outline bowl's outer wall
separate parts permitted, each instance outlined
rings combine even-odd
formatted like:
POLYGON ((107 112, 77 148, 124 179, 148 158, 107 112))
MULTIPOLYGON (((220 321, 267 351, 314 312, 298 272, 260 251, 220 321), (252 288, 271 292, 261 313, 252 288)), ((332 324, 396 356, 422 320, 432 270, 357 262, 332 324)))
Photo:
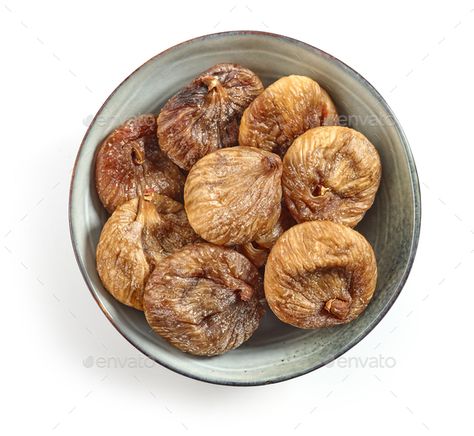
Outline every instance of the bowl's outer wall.
POLYGON ((151 358, 172 369, 189 376, 214 383, 249 385, 275 382, 299 375, 326 364, 353 346, 375 326, 393 303, 405 282, 415 254, 420 225, 419 190, 415 167, 404 135, 387 105, 374 89, 356 73, 336 59, 306 44, 281 36, 255 32, 228 32, 198 38, 179 45, 150 60, 123 82, 109 98, 96 116, 85 137, 77 159, 71 187, 70 222, 73 245, 79 265, 91 291, 105 313, 121 333, 133 344, 151 358), (101 229, 107 216, 97 197, 94 184, 94 159, 96 147, 110 131, 127 119, 141 113, 157 112, 167 99, 200 72, 219 62, 235 62, 252 69, 267 85, 282 76, 293 74, 306 75, 318 81, 332 96, 340 113, 345 116, 350 126, 364 133, 378 150, 382 163, 382 181, 375 203, 358 228, 373 245, 378 262, 379 277, 376 293, 368 308, 358 319, 347 325, 328 329, 300 330, 281 324, 269 312, 254 337, 238 349, 219 357, 201 358, 183 354, 150 331, 142 313, 120 304, 103 288, 95 268, 95 251, 101 229))

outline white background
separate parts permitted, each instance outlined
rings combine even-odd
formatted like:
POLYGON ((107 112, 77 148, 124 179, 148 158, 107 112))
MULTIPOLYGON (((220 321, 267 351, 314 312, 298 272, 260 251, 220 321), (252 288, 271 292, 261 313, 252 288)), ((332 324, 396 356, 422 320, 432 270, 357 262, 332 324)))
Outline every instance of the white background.
POLYGON ((0 246, 2 309, 0 320, 1 335, 0 388, 4 403, 0 423, 2 434, 172 434, 238 434, 256 431, 284 435, 363 433, 368 435, 431 434, 465 434, 472 425, 472 367, 474 232, 473 186, 474 2, 410 2, 409 6, 376 1, 246 3, 235 0, 211 2, 116 2, 103 6, 96 1, 66 2, 17 2, 0 0, 1 78, 0 82, 1 148, 1 223, 0 246), (422 233, 417 257, 406 287, 392 309, 372 333, 333 365, 294 380, 270 386, 239 388, 210 385, 183 377, 146 360, 114 330, 91 297, 76 266, 71 247, 67 221, 68 186, 75 155, 91 117, 122 79, 153 55, 181 41, 207 33, 234 29, 254 29, 286 34, 326 50, 356 69, 382 93, 397 115, 409 139, 420 173, 423 207, 422 233))

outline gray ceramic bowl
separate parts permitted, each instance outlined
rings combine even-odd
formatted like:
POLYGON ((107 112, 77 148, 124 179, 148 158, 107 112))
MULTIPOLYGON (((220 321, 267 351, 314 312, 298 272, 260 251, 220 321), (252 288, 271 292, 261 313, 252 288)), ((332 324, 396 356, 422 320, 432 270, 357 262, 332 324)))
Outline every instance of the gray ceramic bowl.
POLYGON ((281 381, 301 375, 325 365, 348 350, 368 334, 389 310, 403 287, 414 259, 420 228, 420 195, 415 165, 406 139, 401 128, 387 104, 375 89, 357 73, 339 60, 311 46, 293 39, 268 33, 237 31, 203 36, 178 45, 154 57, 131 74, 110 96, 96 115, 85 136, 78 154, 71 185, 70 202, 70 231, 76 258, 89 289, 105 314, 121 334, 138 349, 155 361, 177 372, 203 381, 232 385, 256 385, 281 381), (141 113, 157 112, 168 99, 195 76, 212 65, 223 62, 239 63, 253 70, 267 85, 284 75, 295 74, 306 75, 318 81, 332 96, 340 112, 349 125, 365 134, 378 149, 383 164, 383 177, 375 203, 358 228, 373 245, 378 262, 379 275, 376 293, 368 308, 358 319, 347 325, 317 330, 300 330, 281 323, 269 312, 254 336, 239 348, 220 357, 200 358, 182 353, 151 332, 142 313, 121 304, 112 298, 102 286, 95 268, 95 251, 101 229, 107 216, 97 197, 94 185, 94 155, 97 146, 110 131, 127 119, 141 113))

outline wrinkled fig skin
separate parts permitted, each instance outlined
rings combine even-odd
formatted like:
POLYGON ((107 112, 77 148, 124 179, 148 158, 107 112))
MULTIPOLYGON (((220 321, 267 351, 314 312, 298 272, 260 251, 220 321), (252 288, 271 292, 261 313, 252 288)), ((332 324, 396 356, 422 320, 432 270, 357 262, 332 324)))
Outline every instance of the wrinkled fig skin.
POLYGON ((277 222, 270 231, 257 237, 255 241, 259 246, 269 249, 271 249, 278 239, 286 230, 295 225, 295 221, 290 214, 290 213, 283 203, 281 207, 281 212, 277 222))
POLYGON ((142 297, 145 283, 153 267, 169 254, 182 247, 197 240, 197 236, 189 225, 182 205, 166 196, 158 195, 153 195, 152 199, 141 197, 130 200, 117 208, 103 227, 96 253, 97 270, 104 286, 118 301, 142 311, 142 297))
POLYGON ((254 333, 263 314, 263 308, 256 297, 262 292, 262 281, 257 269, 242 255, 231 249, 204 243, 187 246, 164 259, 155 269, 147 282, 144 298, 144 308, 146 319, 155 332, 184 352, 204 356, 212 356, 221 354, 238 347, 254 333))
POLYGON ((377 271, 375 255, 370 245, 362 235, 348 227, 327 221, 314 221, 296 225, 282 235, 271 250, 265 269, 264 287, 266 298, 271 309, 280 320, 297 327, 308 329, 332 326, 349 322, 358 317, 366 307, 371 299, 376 285, 377 271))
POLYGON ((181 200, 184 183, 184 177, 178 167, 174 164, 160 151, 156 135, 156 119, 154 115, 141 115, 126 122, 110 134, 100 146, 96 160, 96 186, 99 197, 106 209, 111 213, 119 206, 125 202, 143 193, 146 189, 150 189, 159 194, 166 195, 177 200, 181 200))
POLYGON ((218 245, 235 245, 250 242, 272 230, 280 215, 281 205, 281 181, 282 163, 278 156, 260 149, 245 147, 234 147, 216 151, 204 157, 195 164, 189 173, 184 188, 185 207, 191 227, 204 239, 218 245))
POLYGON ((323 125, 333 125, 338 124, 338 116, 334 104, 327 93, 313 80, 304 76, 291 75, 277 80, 255 99, 245 111, 242 117, 239 134, 239 145, 257 147, 283 156, 295 138, 309 129, 323 125))
POLYGON ((381 173, 381 165, 379 156, 375 148, 364 135, 348 127, 333 126, 312 129, 297 138, 287 152, 283 160, 283 174, 282 181, 285 202, 290 212, 298 222, 317 220, 328 220, 353 227, 361 220, 373 203, 380 183, 381 173))
POLYGON ((204 72, 196 78, 167 102, 161 111, 158 118, 158 134, 162 150, 182 169, 189 170, 201 158, 207 154, 218 149, 238 145, 238 128, 240 119, 244 110, 263 90, 263 86, 259 78, 251 71, 237 64, 218 64, 204 72))

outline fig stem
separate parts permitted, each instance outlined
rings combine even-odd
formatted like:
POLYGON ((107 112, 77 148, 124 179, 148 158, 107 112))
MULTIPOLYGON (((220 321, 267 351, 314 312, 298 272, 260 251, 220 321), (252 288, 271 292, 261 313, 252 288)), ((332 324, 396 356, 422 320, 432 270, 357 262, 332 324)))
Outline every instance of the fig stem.
POLYGON ((346 318, 349 312, 350 306, 350 302, 342 300, 337 298, 334 298, 327 301, 324 306, 325 310, 338 318, 342 320, 346 318))
POLYGON ((243 301, 249 301, 251 298, 254 292, 253 288, 249 286, 244 286, 243 288, 238 290, 240 298, 243 301))
POLYGON ((154 193, 154 191, 150 188, 145 188, 143 192, 139 195, 138 200, 138 208, 136 217, 136 221, 143 223, 145 222, 145 211, 146 203, 152 201, 154 193))
POLYGON ((324 196, 327 191, 329 191, 329 188, 324 187, 326 186, 321 186, 320 189, 320 195, 323 196, 324 196))
POLYGON ((203 78, 202 79, 203 83, 207 86, 209 92, 215 88, 219 87, 221 86, 219 80, 215 77, 211 76, 207 76, 203 78))
POLYGON ((145 158, 144 153, 141 148, 140 145, 135 142, 132 146, 132 158, 133 162, 137 165, 141 165, 145 162, 145 158))
POLYGON ((312 191, 312 194, 315 198, 316 197, 324 196, 330 189, 320 184, 318 184, 312 191))

